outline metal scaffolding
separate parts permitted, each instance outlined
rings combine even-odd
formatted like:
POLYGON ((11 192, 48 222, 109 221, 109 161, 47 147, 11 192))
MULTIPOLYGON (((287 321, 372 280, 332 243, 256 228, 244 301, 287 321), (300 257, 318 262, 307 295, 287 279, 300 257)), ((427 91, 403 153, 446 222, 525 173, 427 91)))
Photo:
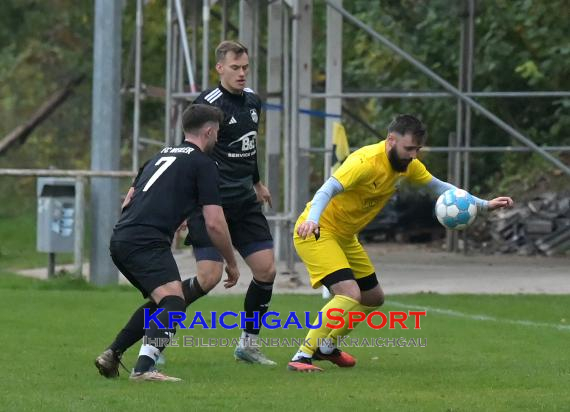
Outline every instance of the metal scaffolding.
MULTIPOLYGON (((310 163, 309 156, 311 151, 324 151, 324 176, 328 175, 331 163, 332 144, 330 139, 333 119, 326 117, 324 148, 312 148, 310 141, 310 117, 299 112, 309 107, 312 99, 325 99, 326 112, 341 117, 343 99, 393 98, 452 98, 457 100, 457 117, 455 139, 450 139, 448 147, 434 147, 427 150, 449 153, 449 181, 468 189, 470 182, 470 153, 488 151, 520 152, 532 150, 570 176, 570 168, 553 155, 551 151, 570 151, 570 147, 554 147, 540 146, 479 103, 473 98, 535 98, 570 97, 569 91, 510 92, 477 92, 472 89, 475 0, 465 0, 462 15, 460 49, 461 61, 457 87, 452 85, 410 54, 344 9, 342 0, 326 0, 326 93, 313 93, 311 75, 313 0, 240 0, 238 16, 232 14, 225 0, 220 2, 218 15, 222 23, 221 39, 225 38, 232 20, 239 24, 239 37, 250 49, 251 70, 248 81, 250 86, 256 90, 261 87, 266 91, 266 114, 265 179, 275 199, 275 209, 267 212, 275 237, 277 259, 287 261, 292 272, 295 257, 290 236, 295 220, 309 198, 310 163), (373 41, 377 41, 407 61, 440 86, 445 91, 406 91, 342 92, 342 25, 344 21, 367 33, 373 41), (522 147, 471 147, 471 114, 473 110, 485 117, 521 143, 522 147), (267 31, 267 47, 264 55, 260 55, 259 35, 262 29, 267 31), (260 67, 266 67, 266 85, 260 85, 260 67)), ((167 0, 166 27, 167 36, 165 100, 165 144, 171 144, 181 137, 181 115, 184 105, 197 95, 195 81, 197 48, 200 41, 202 45, 201 74, 201 89, 207 88, 211 54, 215 45, 211 40, 210 17, 217 0, 167 0), (201 31, 198 26, 200 4, 202 8, 201 31)), ((142 49, 143 11, 142 0, 137 0, 133 136, 133 171, 138 167, 137 147, 140 140, 140 105, 142 85, 142 49)), ((456 239, 450 238, 447 244, 450 250, 456 249, 456 239)))
MULTIPOLYGON (((289 272, 294 272, 295 255, 291 238, 294 222, 310 197, 309 186, 311 171, 309 156, 314 152, 324 153, 324 177, 329 175, 332 155, 332 121, 350 112, 341 103, 350 99, 409 99, 456 99, 456 128, 446 147, 427 147, 426 151, 448 153, 448 181, 469 189, 470 182, 470 154, 485 152, 535 152, 570 176, 570 168, 550 153, 570 151, 570 146, 540 146, 473 99, 504 98, 549 98, 570 97, 570 91, 484 91, 472 91, 475 0, 464 0, 461 15, 460 61, 457 86, 452 85, 411 55, 343 8, 343 0, 326 0, 326 85, 324 94, 312 90, 312 48, 313 0, 201 0, 166 0, 166 51, 164 88, 144 84, 144 63, 142 58, 145 0, 136 0, 136 29, 133 43, 134 55, 132 158, 131 171, 115 171, 118 167, 120 112, 117 108, 120 100, 120 49, 122 4, 118 2, 98 0, 95 4, 94 82, 92 148, 92 171, 20 170, 0 169, 0 175, 39 176, 74 175, 78 179, 92 179, 90 208, 94 210, 91 247, 91 280, 99 284, 114 283, 117 278, 107 251, 108 236, 116 219, 119 198, 117 177, 132 176, 140 165, 139 144, 171 145, 182 139, 181 116, 184 106, 198 94, 196 80, 201 77, 200 88, 207 89, 214 45, 211 18, 220 18, 219 40, 225 39, 230 29, 238 32, 238 37, 249 46, 251 69, 248 80, 250 87, 264 90, 266 112, 265 131, 265 180, 274 198, 274 210, 266 210, 274 234, 276 259, 287 262, 289 272), (344 92, 342 85, 343 50, 342 25, 348 23, 360 29, 441 86, 441 90, 344 92), (471 111, 477 112, 520 142, 522 146, 473 146, 471 140, 471 111), (141 105, 147 95, 163 98, 165 108, 164 141, 156 141, 143 137, 141 130, 141 105), (325 137, 322 147, 311 147, 310 102, 325 99, 325 137), (260 44, 260 38, 267 38, 267 44, 260 44), (264 66, 267 70, 264 77, 260 71, 264 66)), ((448 237, 448 250, 457 250, 457 238, 448 237)), ((360 119, 359 123, 372 133, 379 133, 360 119)), ((81 251, 78 247, 76 260, 81 267, 81 251)))

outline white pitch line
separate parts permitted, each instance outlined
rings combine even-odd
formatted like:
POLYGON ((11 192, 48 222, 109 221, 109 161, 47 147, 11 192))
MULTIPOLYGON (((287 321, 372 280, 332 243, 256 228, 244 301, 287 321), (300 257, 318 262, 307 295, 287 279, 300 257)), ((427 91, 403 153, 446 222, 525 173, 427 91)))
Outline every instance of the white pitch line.
POLYGON ((396 307, 405 308, 410 308, 416 310, 424 310, 428 312, 433 312, 444 315, 481 321, 486 321, 516 325, 535 327, 543 327, 554 328, 560 330, 570 330, 570 325, 561 325, 549 323, 537 322, 526 320, 517 320, 500 318, 484 315, 474 315, 447 309, 436 308, 427 306, 421 306, 402 303, 401 302, 387 301, 386 304, 388 306, 392 305, 396 307))

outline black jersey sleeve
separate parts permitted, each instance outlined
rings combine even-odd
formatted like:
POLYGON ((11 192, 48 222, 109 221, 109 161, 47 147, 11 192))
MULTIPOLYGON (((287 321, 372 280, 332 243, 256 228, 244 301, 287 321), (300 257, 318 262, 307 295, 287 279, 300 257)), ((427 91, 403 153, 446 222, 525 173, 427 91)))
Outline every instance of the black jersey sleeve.
POLYGON ((200 165, 198 172, 197 186, 198 192, 198 204, 202 206, 207 205, 221 205, 221 200, 219 190, 219 175, 216 163, 210 159, 204 158, 204 161, 200 165))
POLYGON ((254 185, 258 183, 260 180, 259 170, 257 160, 255 166, 255 167, 253 175, 253 183, 254 185))
MULTIPOLYGON (((259 167, 259 165, 257 157, 257 153, 256 152, 255 159, 255 166, 252 177, 253 177, 253 185, 257 184, 260 180, 259 167)), ((262 102, 260 98, 256 94, 257 102, 256 100, 256 105, 258 116, 258 122, 261 123, 262 109, 262 102)))

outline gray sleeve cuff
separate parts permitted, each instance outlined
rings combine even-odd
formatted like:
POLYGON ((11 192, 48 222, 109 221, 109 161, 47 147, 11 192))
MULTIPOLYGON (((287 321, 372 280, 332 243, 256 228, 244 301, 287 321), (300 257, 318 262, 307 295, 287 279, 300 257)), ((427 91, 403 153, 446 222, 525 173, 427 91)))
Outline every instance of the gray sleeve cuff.
POLYGON ((311 205, 307 219, 307 220, 318 224, 321 215, 324 210, 332 198, 333 197, 344 190, 341 184, 334 177, 330 177, 321 187, 317 192, 311 201, 311 205))

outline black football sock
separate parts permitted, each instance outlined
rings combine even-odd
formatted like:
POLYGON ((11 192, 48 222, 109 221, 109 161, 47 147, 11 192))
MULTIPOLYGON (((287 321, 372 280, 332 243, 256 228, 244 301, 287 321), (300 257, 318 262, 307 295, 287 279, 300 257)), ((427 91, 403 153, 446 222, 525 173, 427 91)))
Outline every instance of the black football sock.
POLYGON ((254 312, 259 312, 259 324, 256 329, 254 322, 246 322, 245 333, 258 335, 260 331, 261 319, 264 314, 268 311, 269 305, 272 295, 273 282, 264 282, 253 279, 250 284, 244 302, 244 309, 248 318, 252 318, 254 316, 254 312))
POLYGON ((194 276, 194 277, 187 279, 182 282, 182 287, 184 295, 186 306, 188 306, 195 301, 201 297, 207 294, 201 287, 198 280, 198 276, 194 276))
POLYGON ((156 310, 157 306, 154 302, 148 301, 137 309, 124 327, 118 334, 113 342, 109 347, 111 349, 115 352, 122 354, 124 352, 138 341, 142 339, 144 335, 144 310, 148 309, 151 314, 156 310))
POLYGON ((145 329, 145 340, 141 348, 137 362, 134 369, 136 373, 149 371, 154 365, 160 354, 168 344, 171 338, 176 332, 175 327, 168 329, 169 312, 185 312, 185 303, 183 299, 177 296, 166 296, 158 303, 158 309, 165 309, 155 317, 161 322, 165 329, 159 329, 158 325, 153 320, 149 321, 149 329, 145 329))

